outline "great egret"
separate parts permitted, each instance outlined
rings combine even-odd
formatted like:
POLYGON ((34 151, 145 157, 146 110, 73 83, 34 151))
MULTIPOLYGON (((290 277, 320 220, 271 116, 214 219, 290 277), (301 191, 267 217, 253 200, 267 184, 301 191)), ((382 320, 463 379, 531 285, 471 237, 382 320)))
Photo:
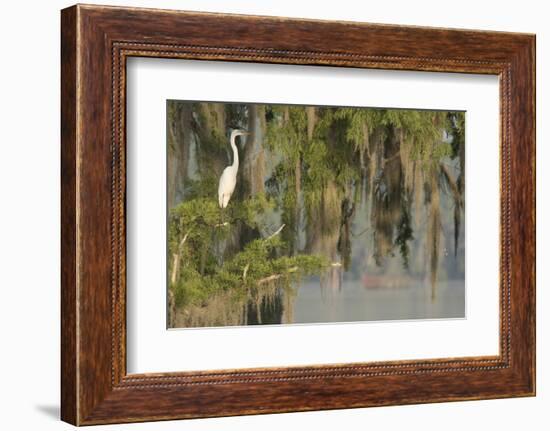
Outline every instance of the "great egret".
POLYGON ((220 208, 226 208, 236 185, 239 161, 238 151, 235 142, 236 136, 245 136, 251 134, 243 130, 236 129, 232 131, 230 138, 230 144, 233 151, 233 163, 225 168, 221 176, 219 181, 218 196, 220 208))

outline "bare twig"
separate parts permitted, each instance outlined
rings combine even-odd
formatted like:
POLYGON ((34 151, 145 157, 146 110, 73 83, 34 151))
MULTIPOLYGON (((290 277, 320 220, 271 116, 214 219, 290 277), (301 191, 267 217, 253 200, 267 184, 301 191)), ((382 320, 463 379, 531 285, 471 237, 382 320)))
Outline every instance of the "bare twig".
POLYGON ((362 231, 361 232, 357 234, 351 233, 353 237, 356 237, 354 238, 361 236, 371 230, 368 226, 367 228, 362 231))
MULTIPOLYGON (((258 284, 262 284, 279 278, 283 276, 283 274, 275 274, 268 277, 261 279, 256 283, 258 284)), ((264 241, 268 241, 280 233, 285 226, 285 224, 282 224, 277 230, 269 236, 264 239, 264 241)), ((245 281, 247 276, 248 271, 250 267, 250 263, 247 263, 243 270, 243 276, 242 274, 243 281, 245 281)), ((293 267, 288 270, 288 272, 294 272, 298 269, 297 267, 293 267)))
POLYGON ((284 222, 276 231, 266 238, 265 237, 265 241, 272 239, 274 237, 280 233, 285 226, 284 222))
POLYGON ((178 277, 179 269, 179 257, 182 249, 187 239, 190 232, 189 230, 184 236, 178 245, 177 251, 173 255, 173 260, 171 276, 170 280, 173 285, 176 281, 178 277))
POLYGON ((400 156, 400 150, 397 150, 394 154, 389 157, 385 158, 382 159, 382 167, 386 167, 384 166, 389 162, 393 161, 395 159, 399 156, 400 156))
POLYGON ((180 242, 178 246, 178 251, 180 251, 187 239, 189 235, 190 231, 188 231, 184 236, 180 242))
POLYGON ((296 266, 290 268, 284 273, 274 274, 267 277, 261 279, 257 281, 258 286, 259 285, 271 282, 283 277, 284 276, 291 273, 297 272, 299 268, 296 266))
POLYGON ((459 188, 457 184, 453 179, 446 165, 442 164, 440 164, 440 168, 452 192, 452 193, 456 203, 457 202, 460 207, 464 206, 463 205, 461 194, 459 188))

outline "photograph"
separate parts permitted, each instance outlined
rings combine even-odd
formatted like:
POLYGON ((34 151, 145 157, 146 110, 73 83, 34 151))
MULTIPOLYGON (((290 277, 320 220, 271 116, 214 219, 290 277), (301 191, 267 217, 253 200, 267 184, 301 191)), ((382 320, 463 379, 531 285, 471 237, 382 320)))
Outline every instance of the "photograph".
POLYGON ((167 328, 183 328, 433 319, 465 318, 465 139, 465 111, 368 107, 322 106, 166 100, 167 328))

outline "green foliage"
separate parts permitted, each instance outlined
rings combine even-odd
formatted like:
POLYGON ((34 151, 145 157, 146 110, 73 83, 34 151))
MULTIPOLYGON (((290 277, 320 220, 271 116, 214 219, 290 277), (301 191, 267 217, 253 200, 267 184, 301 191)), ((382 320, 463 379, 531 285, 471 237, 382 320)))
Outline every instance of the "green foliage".
POLYGON ((246 295, 247 291, 271 280, 289 282, 307 274, 317 273, 328 264, 322 257, 308 255, 278 256, 286 246, 279 235, 255 239, 245 244, 244 248, 221 263, 217 254, 219 245, 244 226, 257 229, 263 228, 261 215, 273 208, 273 203, 263 193, 240 202, 231 201, 227 210, 222 212, 213 198, 196 198, 181 203, 170 212, 169 225, 169 256, 177 256, 176 260, 181 263, 181 268, 176 275, 176 281, 171 286, 178 307, 189 305, 203 305, 214 296, 222 292, 231 291, 236 297, 246 295))
POLYGON ((465 112, 449 112, 447 116, 447 130, 451 137, 452 157, 454 158, 458 156, 461 148, 464 148, 465 140, 465 112))

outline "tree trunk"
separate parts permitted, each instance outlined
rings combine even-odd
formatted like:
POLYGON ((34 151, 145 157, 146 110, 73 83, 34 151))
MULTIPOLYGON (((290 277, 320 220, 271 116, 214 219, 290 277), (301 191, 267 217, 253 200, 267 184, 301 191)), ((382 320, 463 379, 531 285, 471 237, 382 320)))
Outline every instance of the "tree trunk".
POLYGON ((168 157, 167 176, 168 188, 167 192, 168 208, 172 208, 179 203, 183 199, 184 187, 184 183, 188 173, 190 150, 192 142, 192 106, 188 103, 170 102, 172 105, 168 107, 168 157))
POLYGON ((265 105, 252 104, 248 106, 248 130, 250 134, 247 139, 247 144, 244 150, 244 157, 243 164, 245 176, 247 184, 246 190, 248 195, 252 196, 265 191, 264 183, 266 174, 265 157, 263 146, 262 147, 263 136, 265 132, 265 105))
POLYGON ((316 121, 316 108, 311 106, 305 107, 307 119, 307 130, 308 140, 312 140, 314 130, 316 121))

